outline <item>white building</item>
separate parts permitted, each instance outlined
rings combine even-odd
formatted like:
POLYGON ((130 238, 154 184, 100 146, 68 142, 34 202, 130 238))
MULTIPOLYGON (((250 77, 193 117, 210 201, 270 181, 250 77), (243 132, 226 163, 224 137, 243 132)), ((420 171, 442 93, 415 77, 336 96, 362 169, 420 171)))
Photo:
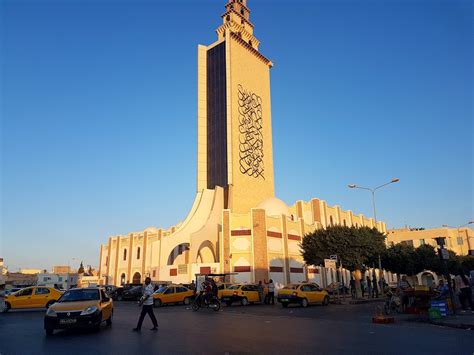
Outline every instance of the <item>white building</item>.
POLYGON ((6 278, 5 274, 4 273, 4 263, 3 258, 0 258, 0 288, 3 288, 5 284, 6 278))
POLYGON ((45 286, 54 287, 62 289, 68 289, 72 288, 77 287, 78 283, 78 274, 74 273, 58 273, 60 274, 52 273, 39 273, 38 278, 37 285, 41 286, 45 286))

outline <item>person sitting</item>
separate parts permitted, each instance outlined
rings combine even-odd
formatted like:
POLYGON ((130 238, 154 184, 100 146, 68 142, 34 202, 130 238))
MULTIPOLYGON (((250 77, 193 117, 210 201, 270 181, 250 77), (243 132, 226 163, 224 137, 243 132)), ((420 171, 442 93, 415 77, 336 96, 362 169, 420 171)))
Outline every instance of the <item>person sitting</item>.
POLYGON ((440 278, 439 283, 436 289, 437 294, 435 298, 435 299, 440 300, 445 300, 449 295, 449 289, 447 285, 443 282, 445 281, 441 279, 440 278))

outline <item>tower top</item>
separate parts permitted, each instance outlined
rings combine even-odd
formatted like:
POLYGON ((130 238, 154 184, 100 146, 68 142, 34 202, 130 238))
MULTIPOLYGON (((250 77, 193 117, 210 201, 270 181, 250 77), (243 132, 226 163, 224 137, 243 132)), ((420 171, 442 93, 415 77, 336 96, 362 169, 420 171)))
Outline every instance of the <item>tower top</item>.
POLYGON ((246 0, 229 0, 225 6, 226 11, 221 16, 223 20, 223 24, 216 30, 219 40, 225 39, 227 31, 235 34, 255 49, 258 50, 259 42, 257 38, 253 36, 254 25, 250 21, 250 10, 246 4, 246 0))

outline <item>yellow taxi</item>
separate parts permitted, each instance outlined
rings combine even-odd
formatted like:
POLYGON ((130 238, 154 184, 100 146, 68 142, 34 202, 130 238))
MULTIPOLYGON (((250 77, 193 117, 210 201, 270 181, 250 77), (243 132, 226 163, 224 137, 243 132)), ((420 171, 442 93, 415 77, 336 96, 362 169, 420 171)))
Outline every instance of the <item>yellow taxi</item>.
POLYGON ((55 288, 42 286, 35 286, 24 288, 16 292, 4 297, 5 305, 3 311, 6 312, 11 309, 38 308, 47 308, 59 299, 63 293, 55 288))
POLYGON ((170 284, 172 285, 163 286, 153 293, 154 305, 155 307, 159 307, 165 304, 182 303, 186 305, 190 304, 192 299, 194 298, 194 292, 182 285, 170 284))
POLYGON ((218 295, 219 301, 222 297, 223 293, 223 291, 227 289, 232 285, 234 284, 230 283, 219 283, 217 284, 218 290, 218 295))
POLYGON ((99 330, 102 322, 106 322, 108 326, 112 324, 113 310, 113 300, 108 296, 103 288, 95 287, 89 288, 77 288, 66 291, 59 300, 48 308, 44 318, 44 328, 47 335, 52 335, 55 329, 65 329, 78 327, 99 330))
POLYGON ((260 297, 257 284, 233 284, 226 289, 222 290, 222 294, 221 299, 227 306, 231 306, 235 302, 239 302, 243 307, 251 303, 263 302, 260 297))
POLYGON ((277 301, 282 304, 282 306, 286 308, 290 304, 298 304, 302 306, 302 307, 306 307, 310 304, 321 303, 319 304, 328 305, 329 303, 329 296, 327 291, 320 288, 317 284, 313 283, 299 283, 297 284, 290 284, 279 290, 278 293, 277 301))

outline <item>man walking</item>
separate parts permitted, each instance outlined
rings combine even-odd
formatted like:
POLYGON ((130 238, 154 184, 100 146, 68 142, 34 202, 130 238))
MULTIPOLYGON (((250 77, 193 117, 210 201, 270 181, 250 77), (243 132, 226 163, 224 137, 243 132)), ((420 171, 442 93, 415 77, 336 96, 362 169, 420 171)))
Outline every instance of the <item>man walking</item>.
POLYGON ((145 285, 142 298, 140 300, 139 304, 142 308, 141 312, 137 326, 132 330, 139 332, 141 329, 142 324, 146 314, 148 314, 154 326, 150 330, 154 331, 158 331, 158 324, 155 316, 153 310, 153 298, 152 296, 154 292, 150 277, 146 277, 145 281, 145 285))

